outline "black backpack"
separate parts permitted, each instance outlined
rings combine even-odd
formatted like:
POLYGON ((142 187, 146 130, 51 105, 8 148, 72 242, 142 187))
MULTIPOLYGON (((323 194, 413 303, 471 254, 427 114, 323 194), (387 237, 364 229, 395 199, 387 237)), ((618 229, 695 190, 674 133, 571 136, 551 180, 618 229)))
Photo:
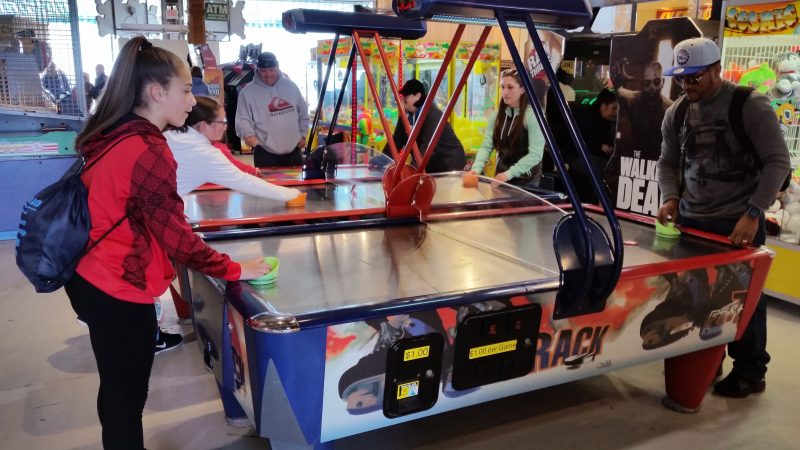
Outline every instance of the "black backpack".
MULTIPOLYGON (((753 155, 759 170, 762 166, 760 159, 751 140, 744 130, 743 109, 745 103, 753 91, 753 87, 736 86, 729 106, 728 117, 729 123, 737 140, 742 144, 745 149, 753 155)), ((673 121, 673 127, 677 135, 679 135, 684 123, 689 102, 687 101, 685 96, 681 96, 676 102, 677 104, 673 121)), ((788 188, 791 181, 791 170, 790 172, 779 191, 783 191, 788 188)))
POLYGON ((97 245, 128 216, 124 216, 96 241, 87 248, 91 226, 88 204, 88 192, 80 177, 116 145, 116 143, 89 165, 84 167, 84 158, 80 156, 59 180, 41 191, 23 207, 16 242, 16 262, 19 268, 34 286, 37 293, 53 292, 68 282, 73 275, 79 259, 97 245))

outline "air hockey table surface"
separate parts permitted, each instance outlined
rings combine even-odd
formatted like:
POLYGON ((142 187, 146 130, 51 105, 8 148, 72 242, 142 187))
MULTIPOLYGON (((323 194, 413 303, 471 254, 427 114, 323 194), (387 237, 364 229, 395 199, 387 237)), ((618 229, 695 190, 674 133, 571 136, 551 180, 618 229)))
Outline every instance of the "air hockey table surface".
MULTIPOLYGON (((340 179, 323 180, 292 186, 307 194, 305 207, 289 207, 281 201, 262 198, 224 189, 194 191, 183 196, 185 217, 195 230, 200 231, 223 227, 298 221, 308 221, 347 217, 360 217, 383 214, 385 210, 385 196, 381 179, 340 179)), ((433 202, 437 209, 475 208, 505 202, 529 202, 533 197, 522 195, 519 189, 506 185, 494 185, 486 179, 473 189, 463 189, 462 184, 462 171, 431 175, 436 181, 436 191, 433 202)), ((566 199, 562 194, 552 193, 545 197, 556 202, 562 202, 566 199)))
MULTIPOLYGON (((759 297, 772 256, 766 249, 733 247, 720 240, 687 229, 677 240, 656 236, 651 220, 625 215, 620 223, 626 244, 623 274, 602 312, 557 320, 552 315, 559 288, 559 269, 552 249, 553 227, 565 212, 543 203, 539 209, 529 207, 432 214, 417 223, 383 224, 362 227, 347 223, 326 231, 228 238, 224 231, 207 236, 209 245, 240 260, 267 255, 281 259, 276 283, 268 285, 220 281, 192 271, 191 296, 198 340, 207 366, 214 372, 228 418, 247 417, 275 448, 325 448, 340 438, 410 420, 656 360, 665 360, 666 393, 675 401, 690 408, 698 408, 716 370, 724 345, 741 334, 759 297)), ((595 212, 589 216, 603 224, 603 216, 595 212)))

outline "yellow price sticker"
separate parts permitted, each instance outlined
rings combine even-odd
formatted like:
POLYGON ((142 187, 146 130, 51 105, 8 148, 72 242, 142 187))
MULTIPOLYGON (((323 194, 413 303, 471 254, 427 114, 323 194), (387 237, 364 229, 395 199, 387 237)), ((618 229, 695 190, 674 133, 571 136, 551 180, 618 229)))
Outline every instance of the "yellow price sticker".
POLYGON ((510 340, 502 342, 479 347, 471 348, 469 351, 469 359, 475 359, 512 351, 516 350, 517 340, 510 340))
POLYGON ((422 347, 412 348, 404 351, 403 362, 419 359, 425 358, 429 356, 430 352, 430 346, 424 346, 422 347))
POLYGON ((419 381, 414 381, 412 382, 406 383, 398 385, 397 390, 397 400, 401 400, 406 398, 418 396, 419 392, 419 381))

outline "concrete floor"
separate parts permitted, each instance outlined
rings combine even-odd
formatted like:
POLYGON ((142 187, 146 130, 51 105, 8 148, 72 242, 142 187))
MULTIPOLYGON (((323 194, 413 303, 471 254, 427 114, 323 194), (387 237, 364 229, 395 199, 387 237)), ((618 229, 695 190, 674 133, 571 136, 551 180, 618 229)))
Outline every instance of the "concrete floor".
MULTIPOLYGON (((654 363, 538 391, 355 436, 337 442, 336 449, 666 449, 798 449, 800 382, 797 344, 800 339, 800 307, 777 301, 769 304, 769 350, 774 358, 767 376, 767 392, 738 401, 709 395, 698 415, 683 415, 664 409, 659 401, 663 393, 662 364, 654 363)), ((38 295, 15 267, 13 241, 0 241, 0 445, 0 449, 99 450, 100 429, 95 408, 98 379, 87 330, 78 326, 64 291, 38 295)), ((144 417, 146 447, 152 450, 191 449, 269 449, 268 440, 253 436, 253 429, 226 426, 212 375, 205 372, 191 327, 178 325, 170 302, 166 302, 167 312, 163 327, 184 333, 186 344, 155 359, 144 417)), ((725 362, 726 373, 731 360, 725 362)))

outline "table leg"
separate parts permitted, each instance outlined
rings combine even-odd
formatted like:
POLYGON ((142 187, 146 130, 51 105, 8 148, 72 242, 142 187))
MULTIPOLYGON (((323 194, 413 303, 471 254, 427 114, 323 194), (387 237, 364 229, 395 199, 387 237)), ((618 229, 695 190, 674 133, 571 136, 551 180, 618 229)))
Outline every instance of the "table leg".
POLYGON ((678 412, 691 413, 697 412, 714 378, 725 351, 725 344, 671 358, 665 359, 665 384, 667 396, 661 401, 665 406, 678 412))

